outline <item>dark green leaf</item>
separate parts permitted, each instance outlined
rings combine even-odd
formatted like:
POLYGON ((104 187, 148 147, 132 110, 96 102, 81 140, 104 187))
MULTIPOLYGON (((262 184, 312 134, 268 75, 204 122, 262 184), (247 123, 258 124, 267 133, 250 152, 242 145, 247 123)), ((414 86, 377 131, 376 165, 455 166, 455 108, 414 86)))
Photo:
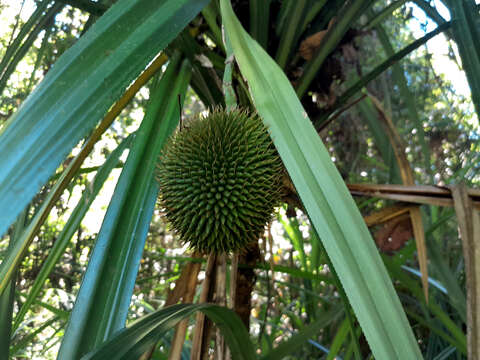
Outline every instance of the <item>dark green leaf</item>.
POLYGON ((243 29, 235 15, 228 0, 221 0, 221 8, 223 21, 242 74, 247 80, 257 110, 270 131, 274 143, 294 184, 314 227, 318 233, 332 262, 375 356, 380 359, 389 359, 420 358, 421 354, 413 334, 391 282, 364 221, 339 174, 294 91, 289 81, 278 66, 268 55, 243 29))
POLYGON ((133 135, 126 139, 113 151, 105 162, 103 166, 99 168, 95 178, 92 183, 87 185, 78 204, 75 208, 61 232, 58 236, 53 246, 50 250, 48 256, 43 263, 42 267, 37 275, 29 293, 21 308, 15 318, 15 322, 14 329, 18 328, 29 308, 36 298, 41 290, 45 281, 63 254, 69 243, 72 237, 77 230, 86 213, 90 207, 111 171, 119 162, 119 158, 122 154, 126 147, 130 146, 131 140, 133 140, 133 135))
POLYGON ((0 206, 0 236, 4 234, 7 228, 52 174, 74 145, 88 133, 130 83, 161 50, 179 33, 207 2, 206 0, 120 0, 105 13, 73 47, 63 54, 42 82, 10 119, 0 135, 0 206))
POLYGON ((119 359, 136 359, 151 346, 166 332, 173 329, 178 322, 188 317, 198 311, 204 312, 220 329, 230 349, 233 360, 252 360, 256 359, 254 348, 247 331, 240 319, 234 312, 229 309, 209 304, 180 304, 167 307, 157 311, 142 318, 127 328, 120 331, 111 339, 97 349, 82 357, 82 360, 119 359))
POLYGON ((179 68, 179 57, 175 56, 152 95, 145 115, 115 190, 100 231, 81 286, 59 354, 58 359, 68 359, 77 358, 97 346, 110 337, 112 333, 124 327, 134 285, 158 191, 158 185, 154 178, 154 171, 159 152, 167 138, 175 128, 178 121, 178 109, 177 94, 184 95, 190 76, 190 66, 186 60, 179 68))

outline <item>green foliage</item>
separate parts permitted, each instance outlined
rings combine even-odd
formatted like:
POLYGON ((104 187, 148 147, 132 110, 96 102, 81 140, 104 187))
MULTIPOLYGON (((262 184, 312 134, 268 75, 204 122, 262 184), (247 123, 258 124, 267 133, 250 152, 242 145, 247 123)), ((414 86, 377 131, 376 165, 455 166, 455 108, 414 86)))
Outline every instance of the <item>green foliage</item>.
POLYGON ((271 221, 274 208, 280 201, 282 166, 268 133, 258 116, 236 109, 229 112, 217 109, 207 116, 191 122, 184 129, 180 129, 166 145, 159 160, 157 175, 161 190, 160 203, 165 210, 168 219, 184 241, 189 243, 191 248, 205 253, 220 252, 227 252, 243 249, 261 236, 266 224, 271 221))
POLYGON ((154 179, 154 171, 157 157, 164 143, 175 127, 178 120, 176 109, 177 99, 175 93, 184 93, 190 78, 190 69, 186 60, 181 62, 178 54, 171 61, 168 68, 154 90, 145 115, 117 184, 115 195, 112 199, 97 238, 93 252, 74 306, 58 357, 66 360, 79 357, 99 345, 116 331, 123 328, 127 317, 131 294, 138 270, 138 264, 142 254, 158 191, 158 186, 154 179), (175 92, 168 92, 172 87, 175 92), (104 286, 94 286, 101 283, 104 286), (99 324, 98 319, 103 319, 99 324))
MULTIPOLYGON (((378 0, 327 1, 323 0, 231 0, 234 13, 225 11, 226 1, 206 1, 84 0, 52 1, 22 0, 16 19, 4 19, 14 0, 0 3, 1 21, 6 21, 0 36, 0 233, 0 325, 0 354, 16 358, 53 359, 138 357, 151 349, 153 359, 168 359, 171 347, 180 345, 172 329, 180 320, 190 317, 180 357, 189 359, 196 326, 191 316, 202 310, 219 328, 234 356, 242 358, 287 359, 353 359, 387 358, 464 359, 467 352, 467 280, 454 210, 435 206, 422 206, 428 250, 430 294, 428 301, 423 297, 414 240, 379 258, 372 237, 378 242, 387 226, 376 225, 367 232, 359 213, 364 216, 394 204, 389 200, 355 198, 358 211, 343 182, 396 183, 400 177, 391 144, 371 102, 364 98, 365 89, 380 101, 406 145, 405 151, 418 184, 450 185, 462 181, 473 187, 479 184, 478 81, 478 7, 473 0, 378 0), (159 153, 170 133, 185 137, 204 121, 197 118, 205 108, 236 106, 256 114, 258 135, 244 136, 251 149, 274 149, 257 117, 262 119, 288 171, 281 180, 286 185, 268 232, 261 233, 271 216, 272 203, 255 199, 255 207, 244 200, 252 193, 243 190, 262 181, 263 186, 277 195, 279 187, 266 183, 258 168, 241 170, 253 180, 231 185, 239 188, 233 208, 192 202, 194 186, 174 185, 186 193, 169 207, 192 215, 177 221, 190 235, 189 241, 165 221, 167 205, 155 206, 159 190, 167 191, 168 184, 155 182, 154 173, 159 153), (253 291, 246 295, 251 313, 249 334, 231 310, 204 304, 166 306, 185 285, 185 270, 196 264, 206 270, 207 258, 194 256, 184 244, 209 252, 203 241, 214 233, 221 242, 216 251, 229 251, 236 232, 249 234, 239 242, 253 244, 242 252, 238 274, 249 274, 253 291), (101 138, 83 164, 71 165, 86 138, 111 106, 161 49, 162 73, 142 88, 101 138), (446 45, 442 62, 449 63, 448 72, 438 66, 439 52, 432 43, 446 45), (459 88, 452 74, 462 77, 465 72, 472 93, 459 88), (232 231, 226 219, 248 219, 232 231), (179 94, 184 121, 178 130, 179 94), (310 42, 312 58, 305 57, 301 50, 310 42), (128 157, 117 158, 130 142, 128 157), (25 206, 24 218, 12 223, 25 206), (200 230, 194 219, 206 218, 200 230), (264 221, 251 214, 261 210, 264 221), (260 252, 255 255, 256 242, 258 236, 260 252)), ((190 156, 205 144, 224 145, 224 134, 206 138, 198 147, 187 141, 192 152, 177 151, 171 161, 173 168, 192 169, 190 156)), ((224 277, 226 288, 234 284, 234 259, 230 259, 217 277, 224 277)), ((203 298, 199 287, 187 285, 194 303, 203 298)), ((211 301, 222 301, 221 293, 215 289, 211 301)), ((208 350, 219 351, 217 337, 208 350)), ((242 112, 238 117, 247 122, 252 119, 242 112)), ((225 188, 217 205, 224 204, 225 188)))
POLYGON ((278 66, 242 28, 227 1, 221 0, 222 14, 227 32, 242 73, 250 83, 251 93, 260 115, 271 130, 274 141, 314 227, 319 235, 341 281, 345 291, 376 357, 388 359, 399 358, 402 354, 408 358, 416 358, 420 356, 420 352, 396 294, 371 239, 369 232, 346 187, 306 114, 290 83, 278 66), (385 327, 390 327, 392 333, 384 334, 385 327), (350 274, 356 274, 354 279, 350 274))
POLYGON ((108 341, 98 350, 90 352, 81 358, 83 360, 99 360, 107 358, 122 359, 137 359, 165 333, 168 331, 180 321, 198 311, 205 313, 218 326, 231 350, 233 360, 252 360, 256 359, 255 352, 246 330, 237 315, 229 309, 209 304, 179 304, 164 308, 158 311, 148 315, 137 321, 129 327, 119 332, 108 341))

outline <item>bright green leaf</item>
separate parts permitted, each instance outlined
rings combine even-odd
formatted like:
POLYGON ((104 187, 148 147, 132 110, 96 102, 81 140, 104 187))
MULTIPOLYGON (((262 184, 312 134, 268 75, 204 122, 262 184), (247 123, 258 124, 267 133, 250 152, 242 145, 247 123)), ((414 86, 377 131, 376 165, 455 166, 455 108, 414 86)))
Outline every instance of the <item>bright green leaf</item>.
POLYGON ((222 18, 242 74, 248 82, 257 110, 271 133, 272 138, 300 196, 314 227, 317 231, 330 257, 368 341, 375 357, 379 359, 420 359, 421 354, 397 295, 363 219, 345 185, 295 93, 289 81, 278 66, 258 44, 248 36, 235 16, 228 0, 221 0, 222 18))

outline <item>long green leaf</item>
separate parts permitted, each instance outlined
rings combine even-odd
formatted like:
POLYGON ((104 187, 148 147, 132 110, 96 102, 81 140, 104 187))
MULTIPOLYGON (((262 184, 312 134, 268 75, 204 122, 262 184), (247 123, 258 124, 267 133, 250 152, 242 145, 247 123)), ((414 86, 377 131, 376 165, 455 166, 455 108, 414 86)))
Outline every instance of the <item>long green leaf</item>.
POLYGON ((429 244, 428 248, 429 254, 429 259, 432 266, 438 274, 439 278, 447 291, 447 295, 451 304, 457 311, 461 319, 466 323, 467 319, 466 302, 466 297, 464 292, 461 287, 459 282, 455 275, 454 271, 448 266, 447 262, 442 255, 442 253, 439 248, 439 241, 435 241, 433 244, 429 244))
MULTIPOLYGON (((435 319, 442 323, 442 324, 452 335, 455 341, 453 344, 463 353, 466 354, 466 337, 464 333, 460 328, 445 312, 435 301, 435 299, 429 299, 429 303, 427 305, 421 288, 415 280, 411 279, 401 267, 391 259, 387 257, 384 257, 384 261, 389 271, 395 279, 401 282, 404 287, 414 294, 416 299, 421 303, 427 306, 428 310, 434 315, 435 319)), ((433 325, 428 322, 424 324, 429 327, 433 325)), ((412 313, 408 314, 412 317, 412 313)))
POLYGON ((8 285, 4 293, 0 295, 0 353, 4 355, 6 359, 8 359, 9 353, 11 335, 12 325, 12 318, 14 307, 15 281, 11 280, 8 285))
POLYGON ((313 323, 306 326, 297 333, 287 340, 278 345, 276 348, 261 358, 261 360, 275 360, 284 358, 300 348, 311 338, 315 338, 315 335, 318 334, 321 329, 327 326, 340 315, 342 314, 342 309, 338 307, 334 307, 326 313, 322 314, 320 318, 313 323))
POLYGON ((11 348, 11 354, 14 356, 21 350, 28 346, 28 345, 32 344, 36 336, 44 330, 60 320, 60 318, 57 314, 50 319, 46 321, 45 321, 34 331, 23 338, 11 348))
POLYGON ((0 63, 0 75, 4 76, 3 75, 9 62, 10 62, 15 53, 19 50, 24 39, 32 30, 35 26, 38 20, 42 18, 42 14, 46 9, 50 1, 46 0, 42 0, 44 1, 37 3, 37 6, 35 10, 26 22, 21 27, 19 32, 15 39, 10 43, 5 52, 0 63))
POLYGON ((307 27, 315 18, 323 8, 326 4, 328 0, 313 0, 315 1, 310 1, 310 7, 305 17, 304 21, 302 25, 302 31, 304 31, 307 27))
MULTIPOLYGON (((400 92, 400 96, 406 104, 410 120, 414 123, 417 131, 419 141, 422 149, 424 169, 425 173, 430 175, 430 179, 433 183, 434 179, 431 173, 430 162, 431 164, 430 155, 430 149, 426 142, 423 122, 417 110, 417 106, 414 95, 408 87, 408 82, 405 73, 400 64, 396 63, 392 63, 392 73, 394 82, 399 88, 400 92)), ((377 26, 376 31, 379 37, 381 43, 386 53, 389 58, 396 55, 386 32, 382 26, 377 26)), ((430 38, 430 33, 423 38, 427 39, 430 38)), ((419 43, 421 41, 415 41, 419 43)))
POLYGON ((216 42, 216 45, 222 47, 223 45, 222 37, 222 33, 220 28, 217 23, 217 17, 219 12, 217 4, 212 0, 208 5, 203 8, 202 14, 211 30, 213 35, 216 42))
POLYGON ((384 129, 378 119, 378 113, 371 102, 370 98, 367 98, 359 102, 357 106, 362 116, 362 118, 368 126, 369 130, 373 136, 375 145, 376 145, 383 160, 390 170, 390 179, 389 183, 401 183, 400 171, 397 163, 392 156, 394 152, 392 146, 384 129))
POLYGON ((307 264, 307 259, 304 248, 304 243, 303 236, 301 232, 297 218, 293 218, 289 219, 288 217, 284 216, 279 216, 278 219, 282 225, 287 235, 290 239, 294 248, 299 254, 300 262, 301 262, 302 270, 307 271, 309 270, 307 264))
POLYGON ((2 74, 0 78, 0 93, 2 93, 11 75, 15 70, 18 64, 24 57, 33 44, 36 39, 41 31, 49 24, 62 9, 64 5, 60 4, 56 4, 50 8, 40 20, 29 34, 22 45, 18 49, 14 54, 8 65, 2 74))
MULTIPOLYGON (((447 22, 428 33, 392 55, 356 82, 350 87, 339 97, 335 103, 334 110, 345 104, 355 95, 371 81, 373 80, 389 68, 391 67, 407 55, 418 48, 437 35, 449 29, 453 23, 447 22)), ((320 123, 324 120, 323 117, 315 121, 320 123)))
POLYGON ((113 151, 103 165, 99 168, 95 177, 91 184, 87 185, 82 194, 82 196, 55 242, 36 277, 29 294, 15 318, 14 329, 17 329, 31 305, 41 290, 45 281, 66 249, 72 237, 77 230, 81 222, 111 171, 120 162, 119 158, 123 152, 130 144, 133 137, 129 136, 113 151))
POLYGON ((50 211, 59 199, 61 195, 77 172, 85 159, 93 148, 95 144, 136 93, 161 67, 165 62, 167 58, 162 54, 156 58, 128 88, 123 95, 108 112, 83 145, 80 151, 62 172, 51 178, 53 180, 57 180, 48 193, 46 197, 23 233, 21 239, 8 251, 0 265, 0 293, 3 291, 13 273, 20 263, 25 253, 48 215, 50 211))
POLYGON ((313 58, 307 65, 302 76, 299 80, 297 89, 297 93, 300 98, 305 94, 309 86, 317 74, 318 71, 329 54, 333 51, 349 28, 350 28, 361 10, 365 9, 368 5, 372 4, 372 0, 352 0, 350 1, 346 1, 343 8, 337 16, 337 20, 333 24, 324 37, 320 46, 313 58))
POLYGON ((443 360, 450 359, 452 354, 456 352, 456 348, 453 346, 449 346, 441 351, 434 359, 435 360, 443 360))
POLYGON ((307 5, 309 5, 307 0, 297 0, 289 13, 282 31, 279 44, 276 55, 276 60, 281 68, 285 68, 288 62, 289 57, 293 50, 297 40, 299 38, 300 34, 301 25, 304 21, 306 14, 307 5))
POLYGON ((446 20, 442 17, 435 7, 431 6, 429 1, 425 0, 413 0, 413 2, 423 10, 428 17, 429 17, 439 25, 440 25, 446 22, 446 20))
POLYGON ((227 34, 224 34, 224 38, 226 54, 227 59, 225 63, 225 67, 223 77, 222 85, 225 101, 226 109, 229 111, 237 106, 237 99, 235 91, 233 87, 232 79, 234 62, 233 53, 229 39, 227 34))
POLYGON ((184 94, 190 77, 190 65, 185 60, 179 71, 179 56, 175 56, 152 95, 145 117, 139 129, 106 214, 74 307, 58 358, 63 359, 77 358, 100 344, 110 337, 112 333, 124 327, 138 269, 158 192, 158 186, 154 178, 154 172, 157 157, 166 139, 175 128, 178 122, 178 109, 177 94, 184 94))
POLYGON ((328 153, 308 118, 288 80, 281 70, 262 48, 248 36, 235 16, 228 0, 221 0, 222 18, 242 74, 247 79, 257 110, 271 133, 272 138, 311 219, 312 224, 317 231, 337 272, 375 357, 379 359, 421 359, 421 354, 391 281, 365 224, 339 173, 332 162, 328 153))
POLYGON ((170 42, 206 4, 208 0, 118 0, 89 30, 74 46, 64 53, 42 82, 10 119, 0 135, 0 237, 8 227, 51 175, 76 143, 87 134, 137 75, 141 72, 154 56, 170 42))
POLYGON ((391 3, 381 11, 373 16, 371 20, 369 22, 364 28, 369 30, 371 29, 377 25, 383 22, 383 20, 389 16, 397 9, 404 5, 407 1, 408 0, 398 0, 391 3))
MULTIPOLYGON (((36 299, 35 298, 34 303, 34 304, 39 306, 47 310, 65 320, 67 320, 69 316, 70 312, 69 311, 57 308, 54 306, 36 299)), ((26 298, 26 294, 16 291, 16 296, 18 296, 22 298, 26 298)))
POLYGON ((96 350, 85 355, 81 360, 126 359, 137 359, 165 333, 173 328, 180 321, 188 317, 198 311, 205 313, 216 325, 221 331, 230 349, 233 360, 252 360, 256 359, 254 348, 247 331, 240 319, 232 310, 214 305, 208 304, 178 304, 161 309, 140 319, 129 327, 120 331, 110 340, 96 350))
POLYGON ((255 38, 259 44, 261 44, 263 48, 267 49, 268 43, 270 11, 271 0, 250 0, 250 32, 253 38, 255 38))
POLYGON ((330 351, 326 359, 327 360, 335 360, 336 356, 339 352, 349 333, 350 328, 350 324, 346 318, 342 323, 337 332, 330 348, 330 351))
MULTIPOLYGON (((279 216, 278 218, 291 241, 294 249, 298 252, 302 270, 306 271, 310 270, 307 261, 307 256, 304 249, 304 241, 302 233, 299 227, 300 225, 296 217, 290 218, 283 216, 279 216)), ((314 299, 312 297, 311 293, 313 289, 312 281, 304 279, 303 284, 306 291, 302 295, 307 314, 307 321, 310 322, 311 320, 316 318, 316 307, 314 299)))
MULTIPOLYGON (((12 330, 12 319, 14 308, 14 300, 16 279, 14 277, 8 284, 7 288, 0 296, 0 352, 7 360, 9 356, 10 342, 12 330)), ((18 218, 15 224, 14 230, 10 238, 9 247, 12 247, 15 242, 19 240, 22 231, 24 227, 27 216, 27 211, 24 211, 18 218)))
POLYGON ((31 72, 30 78, 27 86, 26 93, 30 93, 35 81, 35 76, 42 63, 43 57, 49 46, 50 37, 54 27, 48 26, 47 25, 42 39, 41 45, 37 51, 35 63, 32 71, 31 72))
POLYGON ((101 16, 108 9, 107 5, 101 3, 100 1, 96 2, 89 0, 56 0, 63 3, 68 4, 81 10, 88 12, 93 15, 96 16, 101 16))

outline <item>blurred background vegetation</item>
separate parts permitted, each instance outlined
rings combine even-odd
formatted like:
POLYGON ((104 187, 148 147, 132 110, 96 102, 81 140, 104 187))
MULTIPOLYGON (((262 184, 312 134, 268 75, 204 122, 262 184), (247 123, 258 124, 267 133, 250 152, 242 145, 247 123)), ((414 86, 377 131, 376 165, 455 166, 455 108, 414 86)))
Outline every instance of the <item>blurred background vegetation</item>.
MULTIPOLYGON (((380 120, 383 115, 392 119, 396 131, 404 143, 406 157, 413 171, 415 184, 446 186, 461 183, 474 188, 480 183, 478 119, 453 34, 448 30, 410 52, 349 98, 342 97, 349 88, 389 57, 450 19, 448 8, 440 1, 401 1, 379 0, 363 12, 325 60, 302 98, 302 103, 314 123, 336 166, 347 184, 393 184, 402 182, 387 133, 380 120), (375 105, 375 99, 382 103, 381 111, 375 105)), ((251 285, 250 334, 259 351, 265 352, 312 324, 321 324, 318 331, 305 337, 301 345, 286 357, 293 359, 330 359, 369 358, 370 350, 330 267, 321 243, 296 200, 287 199, 259 242, 258 253, 244 266, 251 285)), ((127 152, 122 155, 68 243, 21 322, 15 324, 15 316, 31 290, 41 268, 86 188, 90 187, 98 169, 117 146, 139 127, 153 85, 150 81, 140 90, 98 142, 78 173, 57 202, 30 246, 16 277, 14 328, 10 345, 10 358, 43 359, 55 358, 99 229, 127 152)), ((422 209, 428 260, 430 302, 425 301, 412 225, 408 216, 375 224, 370 228, 426 359, 466 359, 465 336, 466 329, 464 260, 454 208, 426 205, 422 209)), ((95 20, 113 1, 2 1, 0 5, 0 59, 7 62, 0 66, 0 130, 66 49, 70 48, 95 20), (23 29, 31 29, 14 55, 9 57, 8 51, 23 29), (32 14, 43 6, 41 13, 30 25, 32 14)), ((196 258, 171 230, 157 207, 154 211, 128 314, 128 323, 163 306, 183 271, 191 261, 203 264, 198 279, 199 286, 204 276, 205 258, 196 258)), ((280 62, 292 84, 297 86, 331 19, 342 9, 345 1, 304 1, 303 25, 299 25, 283 57, 278 55, 282 44, 288 41, 288 34, 278 30, 282 20, 282 0, 270 0, 270 20, 262 29, 269 37, 262 37, 260 30, 252 30, 251 1, 232 1, 237 15, 246 29, 251 29, 265 48, 280 62)), ((190 25, 197 30, 191 37, 202 50, 195 50, 208 61, 217 60, 220 46, 203 12, 190 25)), ((198 88, 189 88, 183 107, 184 119, 193 118, 213 104, 198 96, 198 88)), ((393 204, 391 200, 359 196, 354 198, 364 217, 393 204)), ((35 213, 59 175, 53 177, 29 205, 26 217, 35 213)), ((157 344, 153 359, 168 358, 173 331, 157 344)), ((188 358, 192 340, 192 319, 181 358, 188 358)), ((79 144, 56 172, 61 173, 80 150, 79 144)), ((0 260, 7 249, 10 235, 0 239, 0 260)), ((205 71, 217 72, 217 68, 206 64, 205 71)), ((201 294, 198 286, 195 299, 201 294)))

